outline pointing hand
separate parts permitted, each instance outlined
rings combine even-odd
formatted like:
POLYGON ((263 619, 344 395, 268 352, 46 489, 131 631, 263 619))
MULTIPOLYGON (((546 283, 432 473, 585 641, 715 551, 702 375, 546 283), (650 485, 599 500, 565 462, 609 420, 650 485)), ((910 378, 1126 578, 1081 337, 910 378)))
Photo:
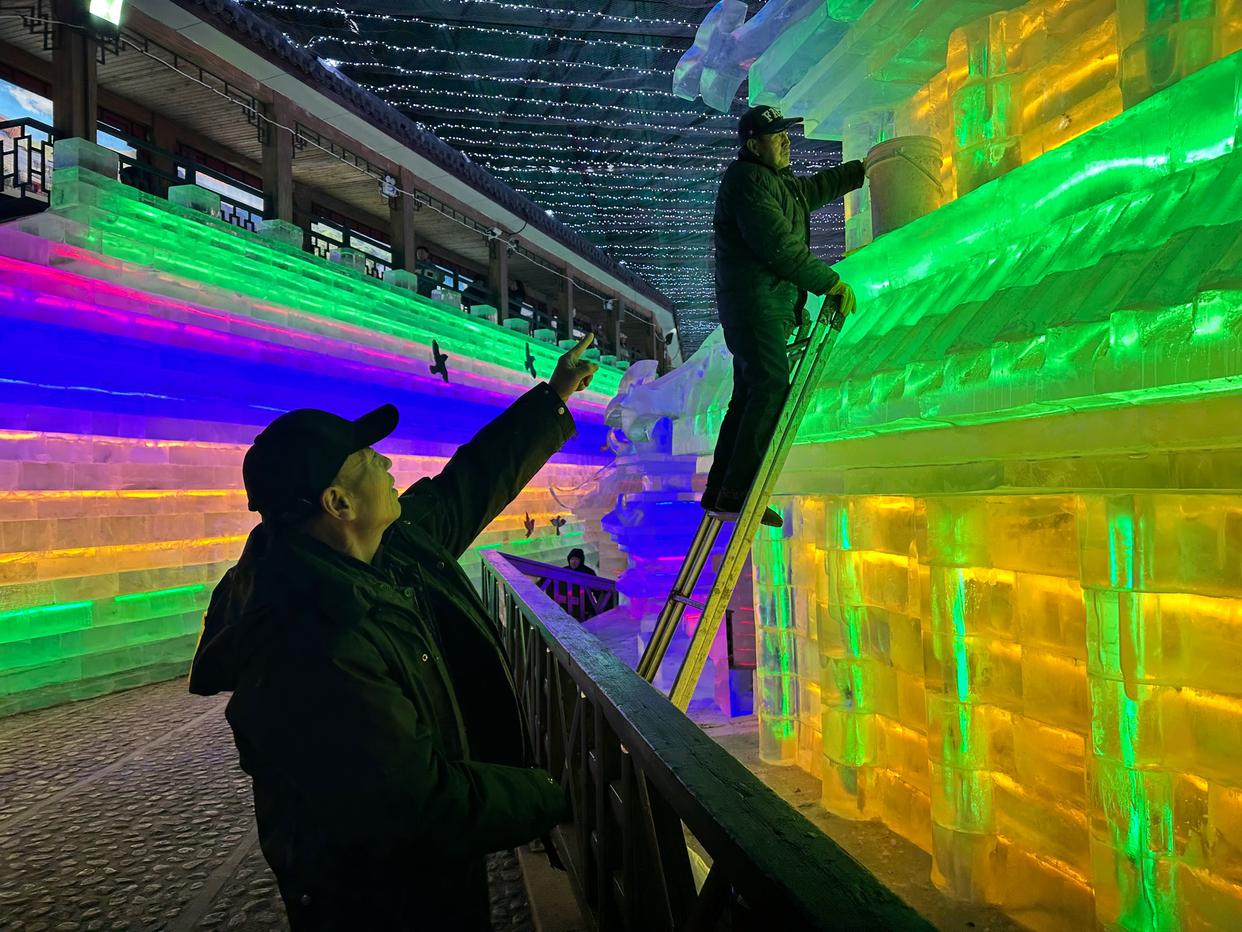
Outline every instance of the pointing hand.
POLYGON ((583 390, 590 385, 592 378, 598 367, 596 363, 582 358, 583 353, 588 349, 593 341, 593 334, 588 333, 577 345, 560 357, 553 373, 549 379, 549 384, 566 403, 574 393, 583 390))

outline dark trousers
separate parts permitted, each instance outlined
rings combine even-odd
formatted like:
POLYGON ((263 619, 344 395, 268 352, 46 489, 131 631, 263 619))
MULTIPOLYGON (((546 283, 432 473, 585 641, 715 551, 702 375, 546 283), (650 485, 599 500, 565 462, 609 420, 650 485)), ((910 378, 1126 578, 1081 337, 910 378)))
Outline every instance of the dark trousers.
POLYGON ((722 321, 725 341, 733 356, 734 383, 732 396, 718 435, 713 464, 709 473, 703 499, 711 504, 720 499, 726 505, 737 505, 745 495, 755 477, 771 439, 789 388, 789 367, 786 345, 795 325, 792 320, 762 319, 740 321, 722 321))
POLYGON ((404 872, 379 869, 369 874, 353 873, 343 866, 340 875, 323 884, 298 885, 294 891, 280 883, 280 891, 285 904, 291 932, 475 932, 491 931, 489 885, 485 857, 477 856, 467 860, 420 866, 404 872))

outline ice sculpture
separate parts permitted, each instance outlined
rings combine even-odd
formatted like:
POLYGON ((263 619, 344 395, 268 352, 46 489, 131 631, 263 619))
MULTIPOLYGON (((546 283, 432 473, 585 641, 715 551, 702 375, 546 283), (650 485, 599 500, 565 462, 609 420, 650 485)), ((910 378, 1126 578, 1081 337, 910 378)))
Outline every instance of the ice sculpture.
MULTIPOLYGON (((1242 544, 1232 528, 1242 514, 1236 409, 1242 376, 1242 153, 1238 152, 1242 53, 1234 52, 851 255, 836 267, 860 291, 859 314, 843 331, 782 480, 790 530, 761 539, 754 552, 759 660, 756 689, 764 757, 805 767, 822 776, 825 806, 842 817, 875 818, 932 852, 935 883, 955 896, 999 904, 1030 928, 1201 929, 1242 926, 1242 767, 1234 750, 1242 732, 1242 688, 1233 673, 1242 663, 1242 544)), ((993 50, 1018 16, 1043 8, 1027 39, 1064 22, 1059 5, 1033 5, 958 34, 965 62, 975 39, 993 50)), ((1075 10, 1089 19, 1101 9, 1085 2, 1075 10)), ((1047 76, 1051 62, 1027 73, 1047 76)))
POLYGON ((810 136, 841 136, 846 159, 900 135, 938 140, 945 207, 874 241, 866 189, 847 198, 847 257, 836 268, 859 291, 859 314, 844 330, 782 479, 787 528, 762 535, 754 550, 761 756, 797 764, 822 776, 825 807, 847 818, 876 818, 932 853, 934 882, 955 896, 998 904, 1034 930, 1242 928, 1242 686, 1242 544, 1233 527, 1242 513, 1236 409, 1242 376, 1242 100, 1242 5, 1237 1, 1007 0, 831 0, 751 59, 714 62, 718 74, 748 63, 751 99, 806 118, 810 136), (843 36, 824 26, 829 19, 848 23, 843 36))
POLYGON ((748 5, 742 0, 720 0, 705 17, 690 48, 682 57, 674 70, 673 92, 689 101, 701 96, 707 106, 722 112, 729 112, 741 84, 746 78, 752 62, 788 30, 801 27, 802 21, 813 14, 822 14, 823 0, 770 0, 750 21, 745 21, 748 5))
MULTIPOLYGON (((617 395, 609 404, 604 419, 610 429, 609 444, 616 455, 615 465, 600 477, 596 492, 575 510, 579 517, 609 509, 600 516, 601 525, 627 557, 628 567, 617 580, 626 605, 587 622, 587 627, 606 641, 621 658, 636 664, 703 514, 698 504, 701 482, 732 387, 732 360, 718 328, 681 367, 657 379, 654 362, 638 362, 624 375, 617 395)), ((695 702, 710 702, 726 712, 749 711, 749 685, 730 675, 724 628, 712 650, 695 702)), ((698 615, 688 612, 656 682, 661 688, 668 689, 698 615)), ((735 630, 750 631, 753 610, 748 586, 741 586, 732 602, 735 630)), ((723 551, 724 540, 717 545, 717 555, 723 551)))

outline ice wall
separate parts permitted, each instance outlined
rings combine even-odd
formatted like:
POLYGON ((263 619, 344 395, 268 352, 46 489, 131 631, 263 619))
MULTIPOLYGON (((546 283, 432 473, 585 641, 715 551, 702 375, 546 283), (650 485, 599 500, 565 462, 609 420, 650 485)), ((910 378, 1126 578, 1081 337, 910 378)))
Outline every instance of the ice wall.
MULTIPOLYGON (((456 446, 535 381, 525 367, 528 347, 541 377, 550 372, 558 350, 426 301, 412 294, 129 188, 86 168, 60 168, 55 175, 53 211, 0 228, 0 583, 0 715, 184 674, 213 585, 237 556, 256 516, 246 510, 241 460, 254 435, 280 411, 309 405, 353 415, 391 401, 402 411, 401 426, 383 445, 402 484, 438 471, 456 446), (433 338, 448 357, 449 383, 428 370, 433 338)), ((622 373, 603 366, 590 391, 574 399, 578 435, 475 543, 559 563, 572 546, 596 550, 598 525, 586 526, 553 497, 552 488, 575 488, 606 464, 604 408, 622 373)), ((462 559, 467 573, 479 573, 477 551, 462 559)))
POLYGON ((842 334, 778 489, 794 521, 754 549, 759 663, 757 690, 765 757, 801 765, 823 776, 823 804, 843 817, 878 819, 932 852, 934 880, 954 896, 997 903, 1031 928, 1222 929, 1242 925, 1242 765, 1235 751, 1242 732, 1242 688, 1233 673, 1242 663, 1242 539, 1235 533, 1242 507, 1242 424, 1237 417, 1242 364, 1242 53, 1234 53, 1137 102, 1118 116, 851 255, 837 269, 860 290, 859 312, 842 334))

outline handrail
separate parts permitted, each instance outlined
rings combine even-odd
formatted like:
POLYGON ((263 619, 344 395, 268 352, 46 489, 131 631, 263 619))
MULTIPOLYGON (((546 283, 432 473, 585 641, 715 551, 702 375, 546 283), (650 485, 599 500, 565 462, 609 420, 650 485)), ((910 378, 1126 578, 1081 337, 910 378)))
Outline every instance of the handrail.
POLYGON ((572 798, 573 821, 552 835, 587 919, 595 929, 694 930, 716 928, 727 913, 738 924, 762 919, 763 927, 782 930, 875 929, 931 929, 930 925, 842 849, 772 791, 554 603, 499 551, 483 552, 483 599, 499 624, 513 668, 537 764, 548 769, 572 798), (683 824, 713 859, 710 871, 700 891, 691 878, 683 824))
POLYGON ((35 118, 29 117, 23 117, 0 121, 0 130, 8 129, 19 126, 28 126, 33 127, 45 134, 50 136, 54 135, 54 131, 53 127, 35 118))
POLYGON ((615 580, 510 554, 503 554, 511 565, 529 577, 535 578, 540 589, 575 618, 582 621, 615 607, 617 599, 617 588, 615 580), (558 588, 557 583, 566 583, 565 589, 558 588))
POLYGON ((608 591, 616 591, 616 581, 608 578, 546 563, 528 558, 510 554, 503 554, 510 564, 526 575, 563 581, 589 588, 608 591))

